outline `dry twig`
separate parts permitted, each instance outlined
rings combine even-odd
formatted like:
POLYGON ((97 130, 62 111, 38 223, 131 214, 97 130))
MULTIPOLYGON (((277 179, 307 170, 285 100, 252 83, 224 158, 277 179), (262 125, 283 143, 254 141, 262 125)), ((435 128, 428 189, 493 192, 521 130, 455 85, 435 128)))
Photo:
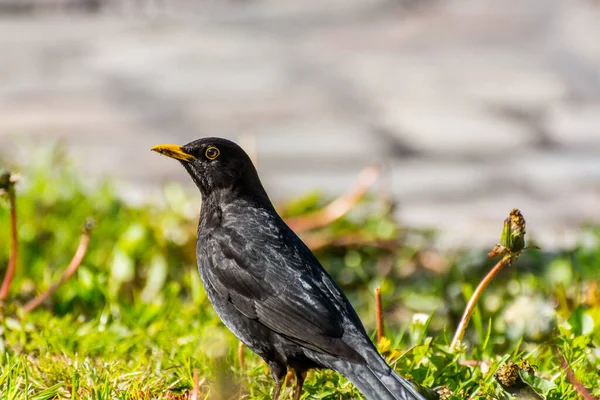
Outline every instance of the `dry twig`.
POLYGON ((399 246, 398 240, 394 239, 387 240, 381 239, 375 239, 359 234, 350 234, 343 236, 335 236, 327 234, 317 233, 313 234, 302 235, 302 238, 306 245, 313 251, 320 250, 327 247, 371 246, 381 248, 392 252, 397 250, 399 246))
POLYGON ((336 199, 320 210, 307 214, 295 217, 291 217, 286 219, 287 224, 297 233, 325 226, 333 222, 347 214, 366 194, 371 186, 376 182, 380 174, 380 168, 374 166, 370 166, 361 171, 354 186, 341 196, 336 199))
POLYGON ((91 230, 93 226, 93 222, 89 219, 85 224, 78 247, 70 263, 60 278, 59 281, 51 285, 47 290, 28 302, 22 309, 24 313, 28 313, 36 308, 40 305, 50 296, 56 291, 58 287, 72 277, 78 269, 86 254, 89 242, 91 230))

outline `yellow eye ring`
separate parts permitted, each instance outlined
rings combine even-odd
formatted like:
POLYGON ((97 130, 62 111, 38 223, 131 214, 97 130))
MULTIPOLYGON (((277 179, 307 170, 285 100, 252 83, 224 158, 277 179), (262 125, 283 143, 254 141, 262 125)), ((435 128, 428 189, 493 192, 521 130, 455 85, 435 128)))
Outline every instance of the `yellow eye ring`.
POLYGON ((206 149, 205 154, 206 158, 212 161, 219 157, 220 153, 219 149, 213 146, 210 146, 206 149))

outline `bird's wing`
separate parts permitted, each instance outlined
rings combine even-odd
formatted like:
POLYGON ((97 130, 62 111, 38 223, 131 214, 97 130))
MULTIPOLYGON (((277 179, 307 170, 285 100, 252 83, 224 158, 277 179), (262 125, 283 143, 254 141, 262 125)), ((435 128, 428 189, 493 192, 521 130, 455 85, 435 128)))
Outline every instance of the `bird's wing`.
POLYGON ((222 296, 227 298, 242 313, 249 318, 255 319, 272 330, 297 343, 317 351, 345 358, 352 361, 363 361, 356 351, 341 340, 344 333, 345 312, 344 307, 329 289, 333 283, 309 250, 303 251, 303 245, 294 234, 283 239, 267 234, 255 234, 248 238, 231 228, 221 228, 212 232, 205 242, 204 256, 208 262, 204 275, 209 284, 222 296))

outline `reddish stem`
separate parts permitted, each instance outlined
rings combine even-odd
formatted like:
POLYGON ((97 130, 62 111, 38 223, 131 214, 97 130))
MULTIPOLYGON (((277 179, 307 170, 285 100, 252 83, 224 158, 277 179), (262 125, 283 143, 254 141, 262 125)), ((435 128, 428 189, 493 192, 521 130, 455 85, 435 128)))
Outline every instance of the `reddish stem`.
POLYGON ((459 360, 459 365, 464 366, 473 367, 485 365, 486 367, 488 364, 488 363, 484 361, 476 360, 461 360, 460 362, 459 360))
POLYGON ((462 340, 476 306, 478 300, 491 281, 506 264, 510 263, 512 259, 512 255, 509 254, 503 257, 490 271, 479 284, 470 299, 466 307, 454 337, 450 346, 451 350, 455 350, 462 340))
POLYGON ((4 301, 8 295, 10 286, 15 273, 18 250, 17 235, 17 226, 16 203, 16 197, 14 189, 10 188, 8 192, 10 207, 11 235, 11 244, 9 260, 7 269, 0 291, 0 301, 4 301))
POLYGON ((558 348, 556 350, 559 360, 561 366, 565 372, 568 380, 572 384, 583 399, 588 400, 597 400, 597 398, 593 396, 590 392, 576 377, 574 372, 571 368, 566 360, 558 348))
POLYGON ((381 291, 381 287, 379 286, 375 288, 375 300, 376 314, 377 336, 377 342, 380 343, 382 339, 385 335, 384 328, 384 321, 382 308, 381 291))
POLYGON ((70 263, 59 280, 59 281, 51 285, 47 290, 28 302, 23 308, 23 312, 27 313, 33 310, 43 303, 44 301, 56 291, 58 287, 72 277, 79 267, 84 258, 88 247, 90 236, 89 231, 86 229, 82 234, 80 240, 79 245, 70 263))

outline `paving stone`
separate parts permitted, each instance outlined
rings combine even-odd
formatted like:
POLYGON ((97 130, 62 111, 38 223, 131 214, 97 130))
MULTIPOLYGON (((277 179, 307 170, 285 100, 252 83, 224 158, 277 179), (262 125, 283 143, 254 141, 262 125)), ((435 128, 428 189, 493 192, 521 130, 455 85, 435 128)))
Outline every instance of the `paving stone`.
POLYGON ((31 147, 66 139, 76 163, 89 180, 110 176, 130 202, 160 199, 161 184, 177 180, 196 193, 180 166, 149 151, 153 145, 164 142, 185 143, 200 136, 225 136, 239 141, 255 153, 265 185, 276 200, 286 199, 315 188, 335 197, 352 185, 362 167, 379 162, 387 166, 388 175, 379 185, 387 187, 400 202, 398 217, 407 224, 441 228, 441 245, 489 246, 497 241, 501 222, 512 207, 521 208, 529 223, 529 233, 546 248, 573 244, 581 220, 600 220, 600 72, 600 10, 587 0, 507 0, 500 8, 495 1, 398 2, 379 0, 280 2, 275 1, 210 3, 174 0, 161 8, 157 3, 140 10, 122 2, 111 2, 97 13, 62 13, 45 8, 32 15, 0 15, 0 41, 4 62, 0 63, 0 154, 27 162, 31 147))
POLYGON ((557 106, 550 110, 544 122, 544 128, 550 138, 561 145, 566 147, 579 146, 591 146, 600 147, 600 101, 599 103, 573 104, 557 106))
POLYGON ((498 168, 509 178, 513 179, 516 185, 528 189, 531 193, 545 196, 552 195, 557 196, 564 192, 576 193, 591 188, 600 189, 600 162, 598 162, 598 147, 595 151, 575 150, 571 151, 563 150, 542 152, 538 151, 526 152, 518 157, 508 159, 506 163, 498 168))
POLYGON ((36 99, 29 99, 22 101, 6 102, 0 109, 0 132, 26 133, 43 136, 59 135, 63 137, 79 136, 91 129, 96 130, 102 127, 115 126, 125 127, 130 116, 121 114, 119 109, 102 97, 88 95, 83 91, 71 95, 63 93, 59 96, 38 95, 36 99))
POLYGON ((566 193, 557 197, 538 199, 516 193, 509 194, 495 193, 485 197, 471 197, 468 201, 446 202, 426 201, 403 204, 398 213, 400 220, 411 226, 423 226, 439 229, 440 235, 438 242, 441 246, 451 248, 461 247, 478 248, 490 248, 498 242, 503 222, 511 208, 520 208, 528 224, 528 239, 536 241, 545 250, 573 246, 582 237, 578 226, 572 223, 573 218, 591 221, 600 219, 600 211, 596 205, 599 192, 566 193), (574 203, 579 206, 574 210, 574 203), (576 210, 584 210, 582 214, 576 210))
POLYGON ((415 159, 411 160, 396 160, 391 162, 391 170, 389 179, 391 187, 391 191, 402 203, 426 201, 431 198, 440 201, 454 201, 466 198, 473 194, 486 189, 487 182, 490 178, 492 167, 486 163, 476 162, 463 162, 456 160, 451 161, 443 160, 432 162, 425 159, 415 159))
POLYGON ((477 109, 473 106, 472 108, 457 106, 450 103, 435 105, 431 104, 418 106, 404 104, 400 105, 389 103, 383 113, 383 122, 398 138, 412 147, 429 154, 444 155, 472 155, 497 154, 531 144, 532 140, 525 126, 477 109))

